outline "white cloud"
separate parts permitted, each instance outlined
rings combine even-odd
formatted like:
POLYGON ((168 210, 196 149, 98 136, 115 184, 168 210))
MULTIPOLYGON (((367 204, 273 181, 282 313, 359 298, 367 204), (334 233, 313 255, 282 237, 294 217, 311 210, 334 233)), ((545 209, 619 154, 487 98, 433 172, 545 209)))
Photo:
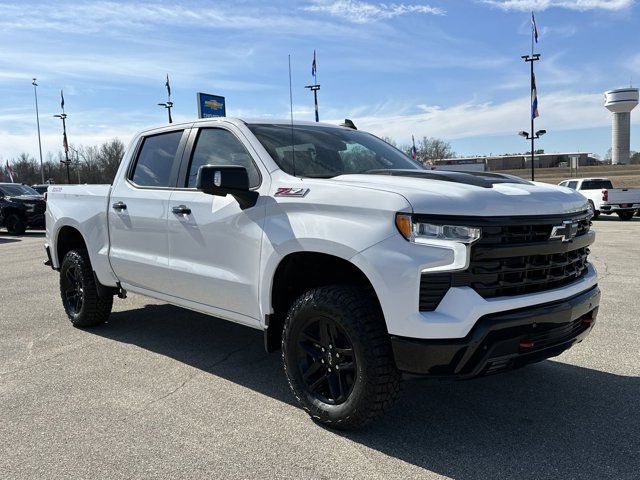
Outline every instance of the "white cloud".
POLYGON ((274 7, 267 7, 260 3, 256 6, 231 4, 224 6, 207 2, 190 6, 171 3, 146 2, 124 3, 109 1, 78 2, 66 0, 46 3, 36 3, 27 1, 18 3, 0 2, 0 26, 4 30, 41 30, 51 32, 63 32, 79 34, 91 34, 99 32, 112 36, 121 36, 137 42, 148 41, 139 33, 166 26, 179 27, 212 28, 223 30, 251 31, 256 30, 271 30, 283 33, 313 31, 322 29, 323 33, 337 29, 333 26, 291 15, 289 11, 280 10, 274 7))
MULTIPOLYGON (((449 140, 493 135, 514 134, 519 130, 526 130, 528 125, 529 97, 527 96, 500 103, 484 103, 468 102, 448 107, 433 105, 419 105, 420 112, 411 114, 403 113, 388 115, 374 113, 360 116, 350 113, 347 117, 352 119, 359 128, 372 132, 379 136, 389 136, 401 143, 407 143, 413 134, 417 136, 433 136, 449 140)), ((603 93, 584 94, 567 92, 557 92, 540 97, 540 111, 541 115, 537 121, 538 126, 554 132, 565 130, 576 130, 610 126, 610 115, 603 106, 603 93)), ((636 116, 633 123, 640 123, 640 116, 636 116)), ((336 123, 338 119, 329 122, 336 123)))
POLYGON ((618 11, 632 6, 636 0, 482 0, 483 3, 489 4, 500 8, 504 10, 531 11, 541 11, 550 8, 562 8, 581 11, 592 10, 601 10, 618 11))
POLYGON ((314 4, 303 8, 305 11, 328 14, 350 22, 363 24, 392 18, 411 13, 442 15, 445 13, 442 9, 425 5, 397 3, 385 4, 387 3, 371 3, 363 1, 353 0, 314 0, 314 4))

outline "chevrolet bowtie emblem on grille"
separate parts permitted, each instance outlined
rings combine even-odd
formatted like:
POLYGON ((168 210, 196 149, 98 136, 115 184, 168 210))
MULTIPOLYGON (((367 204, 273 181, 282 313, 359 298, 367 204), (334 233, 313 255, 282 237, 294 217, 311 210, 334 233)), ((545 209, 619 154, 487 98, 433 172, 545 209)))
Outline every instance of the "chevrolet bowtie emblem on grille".
POLYGON ((566 220, 559 226, 554 226, 550 235, 550 239, 560 239, 564 242, 568 242, 572 240, 577 234, 578 230, 578 223, 572 220, 566 220))

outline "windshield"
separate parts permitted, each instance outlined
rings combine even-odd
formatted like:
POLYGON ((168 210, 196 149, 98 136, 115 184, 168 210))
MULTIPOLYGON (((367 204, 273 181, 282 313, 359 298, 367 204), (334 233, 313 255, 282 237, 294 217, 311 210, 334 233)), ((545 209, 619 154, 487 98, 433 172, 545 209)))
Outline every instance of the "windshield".
POLYGON ((289 174, 294 175, 294 159, 295 161, 295 175, 303 177, 328 178, 344 174, 353 174, 364 173, 372 170, 403 169, 424 169, 421 165, 384 141, 370 134, 359 131, 326 126, 300 125, 270 124, 249 124, 249 128, 282 170, 289 174))
POLYGON ((7 196, 35 195, 41 195, 37 191, 30 187, 25 185, 16 184, 12 185, 4 185, 0 186, 0 191, 7 196))

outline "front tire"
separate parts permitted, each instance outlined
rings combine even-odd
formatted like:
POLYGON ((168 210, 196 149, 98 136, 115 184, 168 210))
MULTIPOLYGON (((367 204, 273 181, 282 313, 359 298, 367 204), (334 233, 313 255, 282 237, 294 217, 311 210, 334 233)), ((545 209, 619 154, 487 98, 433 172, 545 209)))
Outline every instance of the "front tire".
POLYGON ((26 225, 22 219, 18 214, 13 213, 8 216, 5 221, 5 225, 9 233, 13 235, 21 235, 25 233, 26 229, 26 225))
POLYGON ((293 304, 285 321, 282 343, 282 354, 285 370, 291 389, 304 410, 315 420, 330 427, 344 430, 360 428, 388 411, 399 395, 401 376, 396 368, 391 347, 382 314, 374 298, 363 290, 350 287, 331 286, 313 289, 306 292, 293 304))
POLYGON ((105 322, 110 316, 113 300, 113 295, 99 296, 87 250, 83 249, 69 251, 64 257, 60 271, 60 289, 63 305, 66 313, 71 322, 75 327, 82 328, 97 326, 105 322))

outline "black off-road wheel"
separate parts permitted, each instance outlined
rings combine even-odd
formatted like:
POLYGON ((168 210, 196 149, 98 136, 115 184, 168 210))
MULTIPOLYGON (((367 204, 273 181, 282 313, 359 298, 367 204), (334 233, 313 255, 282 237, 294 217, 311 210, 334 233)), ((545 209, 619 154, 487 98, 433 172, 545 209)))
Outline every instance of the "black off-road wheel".
POLYGON ((304 410, 316 421, 332 428, 347 430, 360 428, 379 417, 391 408, 400 394, 401 375, 396 368, 388 335, 382 314, 374 298, 363 289, 349 287, 331 286, 309 290, 294 302, 285 320, 282 343, 282 355, 286 374, 293 393, 304 410))
POLYGON ((635 211, 621 211, 623 212, 618 212, 618 215, 621 221, 628 221, 632 219, 635 213, 635 211))
POLYGON ((111 312, 113 300, 113 295, 101 296, 99 295, 87 251, 83 249, 69 251, 64 257, 60 271, 60 289, 63 305, 66 313, 72 324, 76 327, 83 328, 96 326, 106 322, 111 312))
POLYGON ((15 235, 21 235, 25 233, 26 229, 26 225, 23 220, 19 215, 14 213, 7 216, 5 223, 8 233, 15 235))

